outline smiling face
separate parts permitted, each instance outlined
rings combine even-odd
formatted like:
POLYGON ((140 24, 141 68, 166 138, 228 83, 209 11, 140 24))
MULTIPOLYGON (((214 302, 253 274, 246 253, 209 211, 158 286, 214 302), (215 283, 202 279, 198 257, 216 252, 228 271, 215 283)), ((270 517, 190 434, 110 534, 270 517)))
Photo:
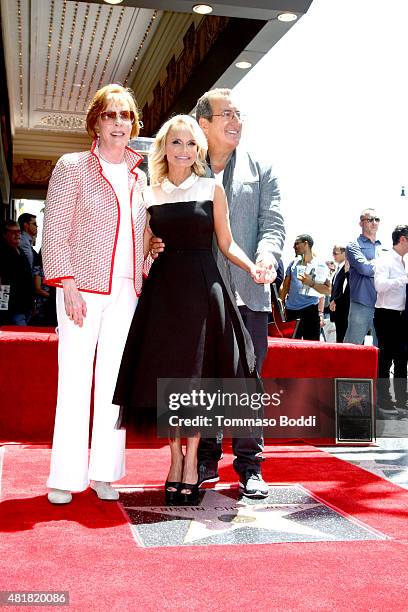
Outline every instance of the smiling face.
POLYGON ((169 170, 175 169, 179 170, 189 168, 194 164, 197 159, 198 148, 197 143, 189 129, 181 125, 179 126, 175 126, 170 129, 167 135, 165 149, 165 153, 167 160, 169 170))
POLYGON ((242 129, 242 122, 234 112, 239 110, 230 96, 217 96, 211 98, 210 102, 213 115, 211 119, 200 118, 200 124, 207 138, 210 149, 222 151, 233 151, 238 145, 240 141, 242 129), (221 115, 226 111, 233 111, 232 117, 226 117, 221 115))
POLYGON ((108 100, 107 105, 104 111, 109 112, 111 111, 116 112, 116 118, 104 120, 100 115, 95 126, 100 139, 99 147, 106 151, 113 150, 124 149, 128 143, 132 127, 132 122, 124 120, 118 115, 122 111, 131 111, 128 102, 115 96, 111 96, 108 100))

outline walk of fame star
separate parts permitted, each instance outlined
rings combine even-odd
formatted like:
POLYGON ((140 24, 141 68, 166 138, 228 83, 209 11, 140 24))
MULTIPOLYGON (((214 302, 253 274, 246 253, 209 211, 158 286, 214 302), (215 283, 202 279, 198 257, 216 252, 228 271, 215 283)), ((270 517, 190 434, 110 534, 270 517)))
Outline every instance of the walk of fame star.
POLYGON ((362 402, 366 399, 365 396, 359 394, 356 389, 355 385, 353 383, 351 393, 342 393, 343 398, 346 400, 346 405, 345 407, 347 411, 351 411, 354 409, 359 411, 363 416, 363 411, 364 413, 362 402))
POLYGON ((168 506, 152 503, 161 500, 162 492, 154 491, 121 494, 121 502, 131 521, 136 541, 143 547, 162 546, 175 546, 221 544, 251 544, 281 542, 301 542, 361 539, 382 539, 381 535, 349 519, 315 499, 299 486, 293 485, 278 485, 271 487, 269 498, 262 500, 241 500, 238 491, 233 489, 219 490, 205 490, 198 506, 168 506))

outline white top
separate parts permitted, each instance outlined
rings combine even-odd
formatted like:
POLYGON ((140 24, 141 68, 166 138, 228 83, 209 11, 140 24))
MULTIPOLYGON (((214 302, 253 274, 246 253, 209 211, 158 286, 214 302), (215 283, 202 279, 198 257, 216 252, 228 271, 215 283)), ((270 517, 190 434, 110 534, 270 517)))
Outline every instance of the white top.
POLYGON ((100 159, 104 174, 113 187, 119 202, 120 214, 120 219, 113 271, 113 278, 124 278, 133 279, 133 249, 132 228, 130 202, 130 196, 128 182, 128 170, 126 162, 119 164, 110 163, 100 159))
MULTIPOLYGON (((319 260, 314 256, 311 261, 304 265, 301 264, 302 258, 298 256, 298 258, 294 260, 294 264, 291 266, 293 271, 297 265, 297 273, 302 275, 305 273, 312 276, 315 283, 324 284, 326 280, 330 280, 330 272, 325 262, 319 260)), ((320 293, 315 289, 307 285, 302 285, 302 286, 299 292, 302 295, 307 295, 311 297, 317 297, 321 298, 323 294, 320 293)))
POLYGON ((178 186, 174 185, 166 177, 161 184, 156 186, 146 188, 143 193, 143 198, 147 208, 153 205, 160 205, 165 203, 169 203, 208 200, 213 201, 215 185, 215 180, 212 178, 200 177, 192 173, 185 181, 178 186))
POLYGON ((221 172, 215 173, 214 172, 214 176, 216 183, 222 186, 223 186, 223 180, 224 170, 219 171, 221 172))
POLYGON ((393 248, 392 250, 383 252, 375 261, 375 271, 374 282, 377 293, 377 300, 375 306, 377 308, 383 308, 392 310, 403 311, 405 307, 406 295, 406 285, 408 282, 408 276, 404 266, 402 257, 393 248))
MULTIPOLYGON (((152 205, 160 205, 166 203, 193 201, 213 200, 215 187, 216 183, 222 185, 222 173, 218 173, 219 178, 221 174, 221 182, 216 178, 199 177, 192 173, 185 181, 178 186, 174 186, 166 177, 160 185, 152 187, 147 187, 143 193, 143 197, 147 209, 152 205)), ((238 306, 245 304, 235 290, 235 297, 238 306)))

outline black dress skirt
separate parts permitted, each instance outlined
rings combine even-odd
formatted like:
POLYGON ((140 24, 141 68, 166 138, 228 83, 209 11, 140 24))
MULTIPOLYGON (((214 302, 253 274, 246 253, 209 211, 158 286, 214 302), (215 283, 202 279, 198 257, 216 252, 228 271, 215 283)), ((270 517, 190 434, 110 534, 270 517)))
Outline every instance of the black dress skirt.
POLYGON ((154 262, 147 278, 133 318, 123 356, 113 401, 121 407, 117 428, 146 422, 146 417, 152 424, 156 421, 157 379, 244 378, 257 378, 252 341, 244 325, 237 307, 222 279, 212 252, 213 229, 213 202, 208 200, 175 202, 149 206, 150 225, 154 234, 161 237, 165 244, 165 249, 154 262))

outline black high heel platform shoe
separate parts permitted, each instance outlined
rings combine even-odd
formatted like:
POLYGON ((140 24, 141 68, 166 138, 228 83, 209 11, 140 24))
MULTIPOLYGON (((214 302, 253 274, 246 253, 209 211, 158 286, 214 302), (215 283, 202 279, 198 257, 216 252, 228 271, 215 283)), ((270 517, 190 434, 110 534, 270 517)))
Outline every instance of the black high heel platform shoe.
POLYGON ((184 483, 180 484, 179 494, 178 495, 179 503, 183 505, 194 505, 198 502, 199 498, 199 486, 198 482, 194 484, 184 483), (183 490, 187 490, 191 493, 182 493, 183 490))
POLYGON ((180 491, 182 483, 176 482, 166 481, 165 486, 165 501, 167 505, 174 505, 180 503, 180 491))

